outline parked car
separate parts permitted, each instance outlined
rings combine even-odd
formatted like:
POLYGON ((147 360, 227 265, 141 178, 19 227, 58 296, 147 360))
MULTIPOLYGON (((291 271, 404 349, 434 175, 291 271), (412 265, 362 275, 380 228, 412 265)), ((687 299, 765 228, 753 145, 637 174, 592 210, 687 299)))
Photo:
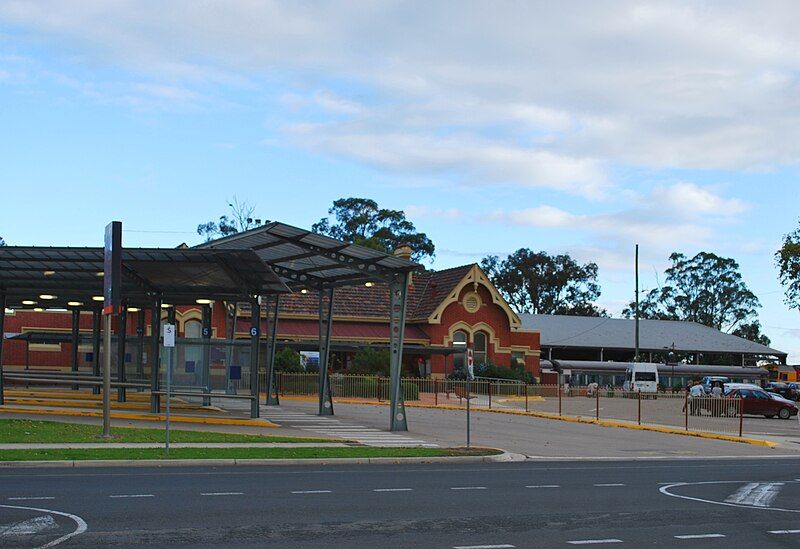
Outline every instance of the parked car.
POLYGON ((788 399, 777 393, 767 391, 767 394, 774 400, 786 403, 793 404, 795 403, 792 400, 788 399))
POLYGON ((701 381, 702 386, 705 393, 710 395, 711 390, 715 383, 718 383, 722 386, 727 383, 730 383, 731 381, 729 377, 721 376, 704 376, 701 381))
POLYGON ((793 401, 798 401, 798 392, 796 388, 792 388, 789 383, 779 382, 770 382, 766 384, 765 391, 777 393, 784 397, 793 401))
POLYGON ((737 388, 731 390, 724 395, 727 397, 737 397, 741 398, 742 408, 743 414, 752 415, 762 415, 768 418, 772 418, 776 415, 782 419, 787 419, 798 414, 798 409, 795 403, 787 400, 778 400, 773 398, 765 391, 756 389, 742 388, 737 388))

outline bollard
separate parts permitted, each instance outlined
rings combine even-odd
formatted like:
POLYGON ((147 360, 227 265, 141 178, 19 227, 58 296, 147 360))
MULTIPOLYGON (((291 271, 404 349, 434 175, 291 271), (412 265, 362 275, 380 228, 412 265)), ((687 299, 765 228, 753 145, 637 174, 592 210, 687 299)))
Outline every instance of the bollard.
POLYGON ((529 411, 528 402, 528 390, 529 388, 527 382, 525 385, 525 411, 527 412, 529 411))
POLYGON ((685 424, 685 430, 688 431, 688 418, 689 412, 688 407, 689 409, 688 398, 688 390, 684 395, 684 402, 685 424))
POLYGON ((596 419, 598 422, 600 418, 600 414, 599 409, 600 409, 599 402, 599 395, 600 391, 599 388, 595 390, 596 404, 596 419))
POLYGON ((641 425, 641 392, 638 393, 638 424, 641 425))
POLYGON ((739 437, 742 437, 743 433, 743 402, 740 397, 736 397, 738 398, 739 414, 739 437))
POLYGON ((558 396, 558 415, 561 416, 562 414, 562 388, 560 384, 559 384, 557 388, 558 396))

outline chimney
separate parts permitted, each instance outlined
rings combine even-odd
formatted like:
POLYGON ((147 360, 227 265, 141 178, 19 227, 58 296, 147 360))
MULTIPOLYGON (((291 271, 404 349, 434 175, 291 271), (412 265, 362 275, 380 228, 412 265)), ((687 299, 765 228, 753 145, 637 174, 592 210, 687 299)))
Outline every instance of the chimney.
POLYGON ((394 250, 393 255, 402 259, 410 261, 411 257, 413 251, 409 244, 405 243, 402 243, 394 250))
MULTIPOLYGON (((411 261, 411 256, 413 251, 411 247, 408 243, 402 243, 394 250, 393 255, 396 257, 409 261, 411 261)), ((413 275, 409 271, 408 278, 408 285, 409 287, 413 286, 413 275)))

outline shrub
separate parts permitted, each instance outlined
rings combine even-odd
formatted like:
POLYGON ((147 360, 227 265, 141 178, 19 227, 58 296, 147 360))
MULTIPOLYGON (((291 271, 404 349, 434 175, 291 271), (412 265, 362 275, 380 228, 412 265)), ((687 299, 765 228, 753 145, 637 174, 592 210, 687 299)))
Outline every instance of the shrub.
MULTIPOLYGON (((523 366, 519 364, 513 364, 511 367, 499 366, 488 360, 485 362, 474 366, 474 376, 479 377, 503 379, 523 381, 527 383, 532 383, 535 381, 533 375, 525 370, 523 366)), ((466 368, 453 371, 448 377, 448 379, 457 380, 466 380, 466 368)))
POLYGON ((285 347, 276 352, 275 359, 275 370, 280 372, 295 373, 301 373, 305 371, 302 366, 300 360, 300 354, 296 351, 288 347, 285 347))
POLYGON ((388 376, 390 367, 390 356, 388 350, 379 350, 368 348, 361 348, 354 356, 352 365, 348 370, 348 374, 365 375, 371 375, 388 376))

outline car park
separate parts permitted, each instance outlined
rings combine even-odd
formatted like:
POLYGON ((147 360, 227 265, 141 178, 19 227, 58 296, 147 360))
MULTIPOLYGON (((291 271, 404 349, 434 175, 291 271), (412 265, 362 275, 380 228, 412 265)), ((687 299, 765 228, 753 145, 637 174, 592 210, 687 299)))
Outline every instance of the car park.
POLYGON ((715 383, 719 383, 722 386, 732 381, 729 377, 721 376, 704 376, 701 381, 702 386, 705 393, 710 394, 713 387, 715 383))
POLYGON ((742 413, 746 415, 763 415, 764 417, 771 418, 777 416, 783 419, 787 419, 798 414, 798 409, 795 403, 784 399, 780 400, 771 397, 766 391, 758 389, 742 388, 734 388, 724 395, 729 398, 733 398, 737 397, 741 398, 742 413))

